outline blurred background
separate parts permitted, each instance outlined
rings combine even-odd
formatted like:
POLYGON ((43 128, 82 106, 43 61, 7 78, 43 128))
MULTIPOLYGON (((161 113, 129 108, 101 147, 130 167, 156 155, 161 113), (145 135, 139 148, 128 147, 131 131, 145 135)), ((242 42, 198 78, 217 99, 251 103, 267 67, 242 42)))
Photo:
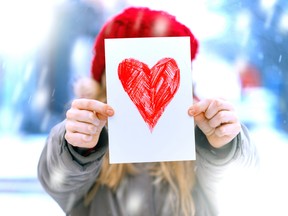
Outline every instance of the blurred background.
POLYGON ((165 10, 176 16, 178 20, 190 27, 200 43, 200 49, 197 57, 193 64, 193 75, 194 91, 200 98, 211 97, 221 97, 230 100, 235 104, 241 120, 250 129, 252 141, 258 146, 262 162, 259 180, 259 195, 254 202, 263 203, 263 215, 288 215, 286 204, 288 189, 288 170, 286 166, 288 160, 288 0, 282 0, 189 0, 132 0, 52 0, 48 1, 30 0, 0 0, 0 150, 0 215, 64 215, 60 208, 43 190, 37 179, 37 162, 51 127, 65 118, 65 112, 73 96, 73 82, 82 76, 89 76, 93 42, 100 28, 104 22, 127 6, 134 5, 148 6, 155 9, 165 10))

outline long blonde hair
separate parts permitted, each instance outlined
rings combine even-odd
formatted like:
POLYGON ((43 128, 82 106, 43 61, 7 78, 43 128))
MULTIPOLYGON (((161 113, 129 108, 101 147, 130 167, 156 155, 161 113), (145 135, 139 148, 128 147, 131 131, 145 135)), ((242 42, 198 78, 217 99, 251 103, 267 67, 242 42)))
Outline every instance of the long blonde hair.
MULTIPOLYGON (((155 181, 159 183, 164 182, 168 183, 168 184, 176 198, 171 204, 175 208, 175 212, 182 211, 183 216, 190 216, 195 214, 195 208, 193 200, 192 193, 195 181, 194 166, 194 161, 180 161, 178 162, 163 162, 153 163, 149 168, 149 174, 154 177, 155 181)), ((100 173, 94 185, 87 194, 84 200, 84 205, 89 205, 96 193, 99 187, 104 185, 114 191, 116 191, 122 180, 126 175, 137 175, 138 171, 134 164, 109 164, 109 156, 108 152, 104 156, 100 173)), ((96 98, 102 101, 106 100, 106 85, 100 85, 92 79, 88 81, 87 80, 78 82, 74 89, 77 97, 85 95, 94 99, 96 98), (93 84, 95 91, 92 95, 91 93, 91 89, 87 87, 87 82, 91 82, 89 85, 93 84), (89 90, 88 94, 82 91, 86 89, 89 90)), ((105 75, 103 75, 101 83, 105 83, 105 75)))

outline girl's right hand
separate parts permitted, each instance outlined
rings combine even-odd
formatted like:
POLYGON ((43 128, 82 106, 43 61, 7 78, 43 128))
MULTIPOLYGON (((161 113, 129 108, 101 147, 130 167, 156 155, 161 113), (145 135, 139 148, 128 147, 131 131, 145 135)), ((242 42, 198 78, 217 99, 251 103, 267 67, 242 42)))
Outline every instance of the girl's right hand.
POLYGON ((108 105, 99 101, 91 99, 87 99, 81 98, 83 99, 75 99, 72 103, 71 107, 66 113, 66 131, 65 138, 68 143, 76 147, 87 148, 91 148, 95 147, 99 139, 100 133, 102 129, 105 125, 107 121, 108 117, 113 116, 115 111, 108 105))

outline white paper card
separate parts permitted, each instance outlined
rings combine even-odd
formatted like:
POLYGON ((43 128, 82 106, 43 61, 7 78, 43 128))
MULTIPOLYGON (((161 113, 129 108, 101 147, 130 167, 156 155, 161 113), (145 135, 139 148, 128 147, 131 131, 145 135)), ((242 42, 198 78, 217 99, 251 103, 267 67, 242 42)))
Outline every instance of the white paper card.
POLYGON ((110 163, 129 163, 195 160, 195 150, 194 119, 188 115, 188 108, 193 104, 192 87, 192 79, 190 49, 190 41, 189 37, 155 37, 153 38, 135 38, 105 39, 106 80, 107 90, 107 102, 115 111, 115 116, 108 118, 109 149, 110 163))

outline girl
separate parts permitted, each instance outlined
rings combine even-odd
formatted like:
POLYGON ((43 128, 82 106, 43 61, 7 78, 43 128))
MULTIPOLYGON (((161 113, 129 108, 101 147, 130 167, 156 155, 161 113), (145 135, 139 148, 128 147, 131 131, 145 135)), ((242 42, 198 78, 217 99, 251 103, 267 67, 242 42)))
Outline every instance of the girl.
MULTIPOLYGON (((226 101, 219 99, 209 99, 198 101, 187 108, 187 114, 194 118, 196 126, 190 130, 195 130, 197 161, 146 163, 140 164, 109 164, 107 128, 105 126, 108 118, 114 115, 114 108, 105 103, 105 73, 104 38, 154 37, 163 36, 190 36, 191 60, 195 58, 198 47, 198 43, 191 31, 184 25, 179 22, 171 15, 163 11, 157 11, 139 7, 141 8, 129 8, 114 17, 104 25, 96 40, 94 49, 95 53, 92 64, 92 78, 79 81, 75 87, 77 97, 66 114, 66 119, 52 129, 39 161, 38 170, 39 179, 45 189, 56 201, 67 215, 78 216, 154 216, 158 215, 165 216, 189 216, 193 215, 206 216, 220 215, 217 197, 217 186, 224 179, 228 170, 238 166, 254 166, 257 162, 257 153, 254 146, 249 142, 248 131, 239 121, 232 105, 226 101)), ((155 153, 151 148, 151 154, 155 153)))

